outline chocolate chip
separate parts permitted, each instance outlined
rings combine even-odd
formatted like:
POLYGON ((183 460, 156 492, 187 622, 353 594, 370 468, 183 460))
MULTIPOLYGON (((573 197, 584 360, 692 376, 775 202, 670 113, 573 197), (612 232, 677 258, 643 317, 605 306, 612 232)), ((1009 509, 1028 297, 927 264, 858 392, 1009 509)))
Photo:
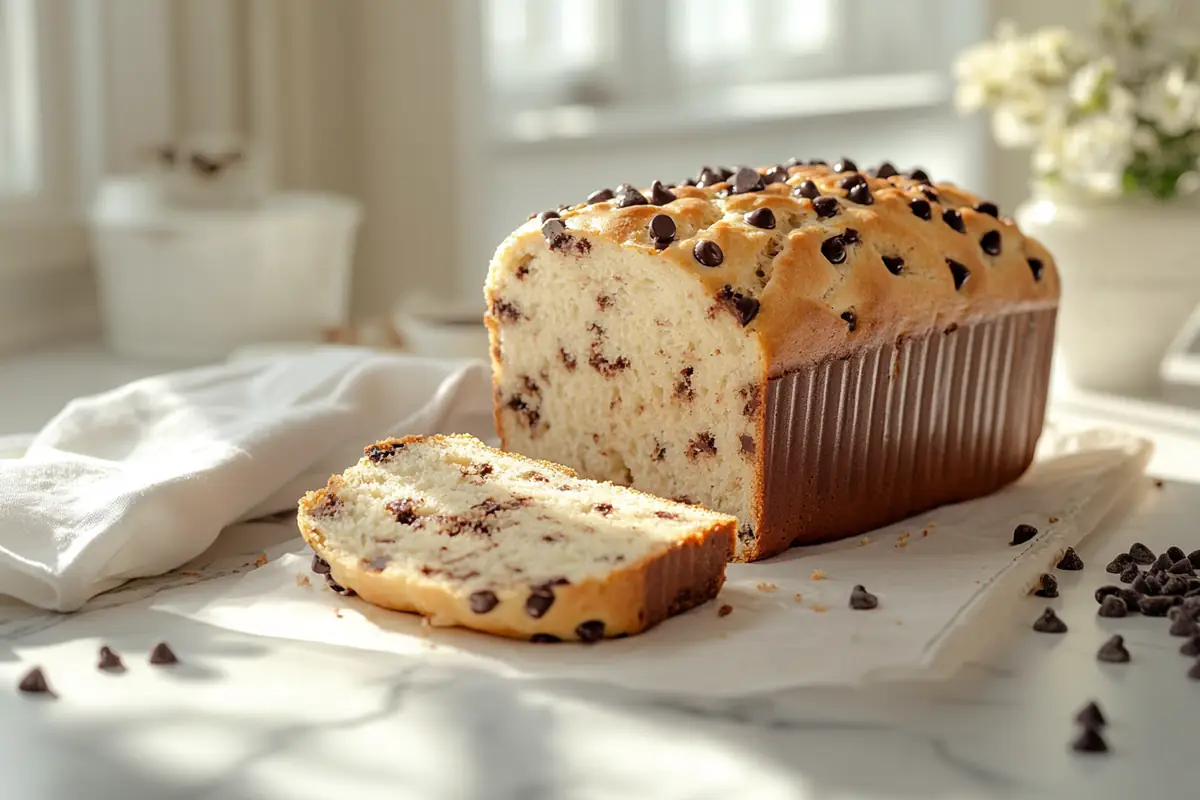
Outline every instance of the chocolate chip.
POLYGON ((489 590, 480 590, 473 593, 469 596, 469 606, 472 612, 476 614, 486 614, 495 608, 498 604, 499 600, 495 593, 489 590))
MULTIPOLYGON (((1100 729, 1107 725, 1107 721, 1101 709, 1095 701, 1091 701, 1078 712, 1075 718, 1076 722, 1087 728, 1100 729)), ((1115 639, 1121 639, 1118 635, 1115 639)))
POLYGON ((1160 591, 1162 595, 1169 596, 1182 596, 1186 594, 1188 590, 1188 585, 1186 580, 1179 576, 1172 576, 1164 582, 1160 591))
POLYGON ((554 210, 547 210, 535 215, 539 224, 544 224, 547 220, 560 218, 560 214, 554 210))
POLYGON ((903 270, 904 264, 904 259, 900 257, 892 257, 884 255, 882 256, 882 260, 886 268, 894 275, 900 275, 903 270))
POLYGON ((1103 753, 1108 751, 1108 746, 1099 732, 1091 728, 1085 728, 1073 742, 1071 746, 1074 751, 1080 753, 1103 753))
POLYGON ((1184 643, 1180 648, 1180 653, 1186 656, 1191 656, 1193 657, 1200 656, 1200 635, 1192 637, 1189 641, 1184 643))
POLYGON ((330 566, 327 561, 317 554, 314 554, 311 562, 311 571, 316 574, 324 576, 330 574, 330 566))
POLYGON ((658 206, 664 205, 678 199, 676 195, 664 187, 661 181, 656 180, 652 183, 650 191, 650 204, 658 206))
POLYGON ((819 218, 827 218, 836 214, 840 207, 837 199, 831 196, 821 196, 816 198, 812 202, 813 208, 819 218))
POLYGON ((1136 542, 1129 548, 1129 554, 1134 563, 1145 565, 1152 564, 1155 559, 1154 553, 1144 544, 1140 542, 1136 542))
POLYGON ((696 186, 700 188, 705 188, 710 187, 718 183, 722 182, 723 178, 715 171, 705 165, 700 171, 696 180, 696 186))
POLYGON ((1160 587, 1152 576, 1144 573, 1137 576, 1132 582, 1131 589, 1143 595, 1158 595, 1160 587))
POLYGON ((728 181, 734 174, 734 170, 721 166, 716 169, 716 173, 720 181, 728 181))
POLYGON ((1188 677, 1193 680, 1200 680, 1200 658, 1195 663, 1189 670, 1187 674, 1188 677))
POLYGON ((738 312, 741 323, 744 328, 748 324, 756 317, 760 310, 760 301, 751 297, 743 297, 739 296, 734 299, 735 308, 738 312))
POLYGON ((1200 548, 1188 554, 1187 558, 1194 568, 1200 570, 1200 548))
POLYGON ((18 684, 18 691, 31 694, 44 694, 54 697, 56 696, 49 686, 41 667, 34 667, 21 678, 18 684))
POLYGON ((1194 637, 1200 634, 1200 629, 1192 619, 1187 614, 1179 614, 1172 623, 1169 629, 1169 634, 1173 636, 1182 637, 1194 637))
POLYGON ((1165 617, 1168 611, 1174 604, 1174 598, 1170 597, 1152 596, 1143 596, 1140 601, 1139 607, 1142 614, 1149 617, 1165 617))
POLYGON ((1015 546, 1023 544, 1029 541, 1038 535, 1038 529, 1032 525, 1026 524, 1018 524, 1014 529, 1010 543, 1010 546, 1015 546))
POLYGON ((955 209, 946 209, 942 215, 943 221, 950 227, 956 231, 961 233, 965 233, 965 226, 960 212, 955 209))
POLYGON ((604 188, 591 193, 587 198, 587 204, 593 204, 610 200, 611 200, 615 197, 613 190, 608 188, 604 188))
POLYGON ((1140 613, 1140 602, 1142 595, 1132 589, 1122 588, 1119 595, 1125 602, 1127 609, 1130 613, 1140 613))
POLYGON ((1167 570, 1174 564, 1174 560, 1172 559, 1164 552, 1158 556, 1154 563, 1151 566, 1151 571, 1158 572, 1162 572, 1167 570))
POLYGON ((178 663, 178 659, 166 642, 158 642, 153 648, 149 657, 149 663, 153 665, 172 665, 178 663))
POLYGON ((728 616, 733 610, 732 606, 727 604, 722 604, 718 609, 718 616, 723 617, 728 616))
POLYGON ((1190 576, 1195 575, 1195 570, 1188 559, 1184 557, 1175 562, 1167 571, 1168 574, 1183 576, 1190 576))
POLYGON ((749 224, 757 228, 769 230, 776 228, 776 219, 773 211, 769 208, 762 207, 754 210, 745 215, 744 219, 749 224))
POLYGON ((1033 625, 1033 630, 1037 632, 1058 634, 1067 632, 1067 626, 1055 613, 1053 609, 1047 607, 1042 616, 1037 619, 1033 625))
POLYGON ((1045 573, 1041 575, 1039 588, 1033 593, 1037 596, 1047 598, 1054 598, 1058 596, 1058 585, 1057 580, 1053 575, 1045 573))
POLYGON ((332 575, 326 575, 325 578, 327 587, 336 594, 347 597, 352 597, 356 595, 355 590, 343 586, 339 584, 333 579, 332 575))
POLYGON ((843 263, 846 259, 846 248, 843 238, 839 235, 835 235, 823 241, 821 247, 821 251, 824 256, 830 263, 837 264, 843 263))
POLYGON ((889 162, 885 161, 873 170, 873 175, 878 178, 884 179, 895 176, 899 174, 895 167, 889 162))
POLYGON ((1111 595, 1103 598, 1098 611, 1098 615, 1102 617, 1125 617, 1127 614, 1127 606, 1119 596, 1111 595))
POLYGON ((536 633, 531 636, 530 641, 532 643, 558 643, 562 641, 558 636, 546 633, 536 633))
POLYGON ((599 641, 604 638, 605 628, 605 623, 600 620, 590 620, 579 624, 575 629, 576 636, 584 643, 594 643, 599 641))
POLYGON ((811 166, 826 166, 827 162, 821 159, 812 159, 807 163, 811 166))
POLYGON ((525 610, 528 616, 536 619, 542 617, 554 603, 555 597, 552 590, 548 587, 537 587, 532 589, 530 594, 525 603, 525 610))
POLYGON ((980 243, 981 249, 986 253, 993 256, 1000 256, 1002 238, 1000 232, 994 230, 986 232, 981 238, 980 243))
POLYGON ((1141 574, 1136 564, 1132 563, 1120 573, 1119 580, 1123 583, 1131 583, 1141 574))
POLYGON ((923 220, 928 221, 932 219, 932 208, 930 204, 927 200, 920 198, 914 198, 909 205, 913 214, 923 220))
POLYGON ((877 608, 879 603, 877 596, 869 592, 861 585, 857 585, 853 587, 849 602, 850 608, 856 610, 869 610, 877 608))
POLYGON ((785 165, 780 164, 775 166, 770 169, 763 175, 763 179, 766 184, 782 183, 786 182, 789 176, 789 171, 785 165))
POLYGON ((966 266, 952 259, 946 259, 946 262, 952 274, 956 291, 960 290, 970 277, 970 272, 966 266))
POLYGON ((870 205, 874 203, 874 199, 869 187, 866 183, 862 183, 851 188, 847 195, 848 199, 857 204, 864 205, 870 205))
POLYGON ((793 191, 794 195, 814 200, 820 196, 820 190, 814 182, 806 179, 800 182, 793 191))
POLYGON ((1040 259, 1034 258, 1029 258, 1026 260, 1035 280, 1036 281, 1040 281, 1043 275, 1044 265, 1040 259))
POLYGON ((541 227, 541 231, 544 238, 552 247, 556 245, 566 233, 566 225, 561 219, 555 218, 546 221, 541 227))
POLYGON ((859 185, 866 185, 868 180, 860 173, 853 173, 839 180, 837 184, 839 188, 847 191, 859 185))
POLYGON ((1106 597, 1114 595, 1119 595, 1121 588, 1114 585, 1104 585, 1095 590, 1094 595, 1097 603, 1101 603, 1106 597))
POLYGON ((1166 550, 1166 554, 1171 560, 1174 563, 1186 558, 1186 555, 1182 549, 1177 546, 1171 546, 1166 550))
POLYGON ((999 214, 999 210, 997 205, 991 202, 984 201, 975 205, 974 208, 977 212, 998 218, 999 214))
POLYGON ((104 671, 115 672, 121 672, 126 669, 120 656, 107 646, 100 646, 97 667, 97 668, 104 671))
POLYGON ((700 240, 695 245, 693 249, 694 259, 704 266, 712 268, 718 267, 723 263, 724 257, 722 250, 716 243, 708 240, 700 240))
POLYGON ((1124 641, 1122 635, 1114 635, 1101 646, 1097 653, 1097 660, 1102 662, 1111 663, 1128 663, 1131 659, 1130 655, 1127 649, 1124 645, 1124 641))
POLYGON ((634 206, 644 205, 648 205, 648 200, 635 188, 624 183, 619 189, 616 199, 616 206, 621 209, 634 206))
POLYGON ((850 159, 843 157, 833 164, 833 171, 838 173, 849 172, 854 172, 858 170, 857 165, 850 159))
POLYGON ((928 200, 933 203, 937 203, 941 201, 938 193, 931 188, 924 185, 920 190, 922 195, 928 200))
POLYGON ((929 183, 930 179, 927 173, 923 169, 917 168, 908 173, 908 177, 914 180, 925 183, 929 183))
POLYGON ((1132 557, 1125 553, 1120 553, 1105 567, 1105 571, 1111 574, 1119 574, 1123 572, 1125 568, 1133 564, 1132 557))
POLYGON ((655 242, 665 245, 673 241, 677 232, 676 224, 671 216, 664 214, 657 214, 651 218, 648 226, 649 234, 655 242))
POLYGON ((765 186, 762 175, 755 170, 747 167, 739 167, 733 176, 730 189, 730 194, 743 194, 763 190, 765 186))
POLYGON ((856 330, 857 320, 855 312, 851 310, 843 312, 839 317, 848 324, 848 330, 852 333, 856 330))
MULTIPOLYGON (((411 498, 400 498, 389 502, 384 506, 388 512, 392 514, 397 523, 411 525, 417 521, 416 504, 411 498)), ((508 407, 516 411, 526 411, 526 404, 518 397, 514 397, 508 403, 508 407)))

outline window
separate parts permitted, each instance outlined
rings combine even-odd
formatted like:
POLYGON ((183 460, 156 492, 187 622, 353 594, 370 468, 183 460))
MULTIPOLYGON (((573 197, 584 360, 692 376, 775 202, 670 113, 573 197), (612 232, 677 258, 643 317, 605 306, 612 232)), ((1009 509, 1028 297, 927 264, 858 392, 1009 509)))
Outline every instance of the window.
POLYGON ((36 166, 39 162, 37 149, 38 133, 36 125, 36 86, 34 68, 36 61, 33 0, 0 0, 0 196, 26 193, 37 184, 36 166))
POLYGON ((953 0, 905 0, 904 4, 860 0, 484 0, 485 80, 495 115, 510 123, 531 111, 541 115, 557 114, 560 122, 578 118, 582 109, 624 109, 687 105, 703 98, 784 84, 794 89, 800 83, 882 76, 914 75, 948 67, 947 20, 954 17, 953 0))

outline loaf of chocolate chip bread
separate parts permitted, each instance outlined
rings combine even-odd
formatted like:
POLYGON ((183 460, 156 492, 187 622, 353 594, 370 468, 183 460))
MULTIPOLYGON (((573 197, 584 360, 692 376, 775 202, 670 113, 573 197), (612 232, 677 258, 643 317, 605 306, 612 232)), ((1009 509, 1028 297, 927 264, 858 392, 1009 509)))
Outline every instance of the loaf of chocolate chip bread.
POLYGON ((697 179, 639 190, 626 184, 532 218, 502 242, 491 264, 486 286, 493 363, 496 424, 505 448, 572 466, 582 474, 701 504, 740 518, 736 558, 749 561, 778 553, 793 544, 816 543, 862 532, 936 506, 989 493, 1018 477, 1030 464, 1043 421, 1060 284, 1052 257, 988 202, 949 184, 935 184, 920 169, 901 175, 889 163, 865 173, 845 158, 835 164, 791 162, 765 169, 702 169, 697 179))
POLYGON ((470 436, 432 436, 387 440, 368 447, 360 462, 301 500, 298 517, 301 533, 316 553, 314 566, 338 592, 352 591, 380 607, 423 613, 435 625, 457 625, 500 635, 542 642, 595 640, 637 633, 716 596, 723 583, 725 565, 734 548, 735 518, 654 497, 624 487, 581 480, 568 468, 493 450, 470 436))

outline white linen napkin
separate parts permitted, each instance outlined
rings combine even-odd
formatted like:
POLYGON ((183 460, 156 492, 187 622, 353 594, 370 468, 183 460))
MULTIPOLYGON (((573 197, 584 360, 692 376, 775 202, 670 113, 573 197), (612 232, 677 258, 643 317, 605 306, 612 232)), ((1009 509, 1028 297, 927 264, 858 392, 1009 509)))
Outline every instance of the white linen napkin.
POLYGON ((353 348, 320 348, 306 354, 244 360, 142 380, 102 395, 73 401, 30 441, 22 456, 0 451, 0 593, 58 612, 76 610, 92 597, 129 579, 168 572, 204 551, 227 525, 294 508, 299 497, 358 459, 364 445, 391 435, 443 432, 468 432, 491 437, 490 374, 484 363, 436 361, 353 348))

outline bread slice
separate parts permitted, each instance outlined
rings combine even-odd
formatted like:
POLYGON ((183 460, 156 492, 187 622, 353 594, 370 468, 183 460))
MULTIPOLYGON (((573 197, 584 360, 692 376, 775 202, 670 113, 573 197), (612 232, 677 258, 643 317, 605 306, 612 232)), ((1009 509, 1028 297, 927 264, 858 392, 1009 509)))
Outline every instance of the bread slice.
POLYGON ((390 439, 368 447, 359 463, 300 501, 298 520, 302 535, 318 556, 313 568, 327 573, 330 583, 350 589, 377 606, 423 614, 436 626, 461 626, 504 636, 537 641, 588 641, 639 633, 667 618, 712 599, 723 585, 725 564, 732 552, 737 519, 701 508, 659 498, 624 487, 581 479, 569 468, 492 449, 470 435, 438 436, 390 439))

